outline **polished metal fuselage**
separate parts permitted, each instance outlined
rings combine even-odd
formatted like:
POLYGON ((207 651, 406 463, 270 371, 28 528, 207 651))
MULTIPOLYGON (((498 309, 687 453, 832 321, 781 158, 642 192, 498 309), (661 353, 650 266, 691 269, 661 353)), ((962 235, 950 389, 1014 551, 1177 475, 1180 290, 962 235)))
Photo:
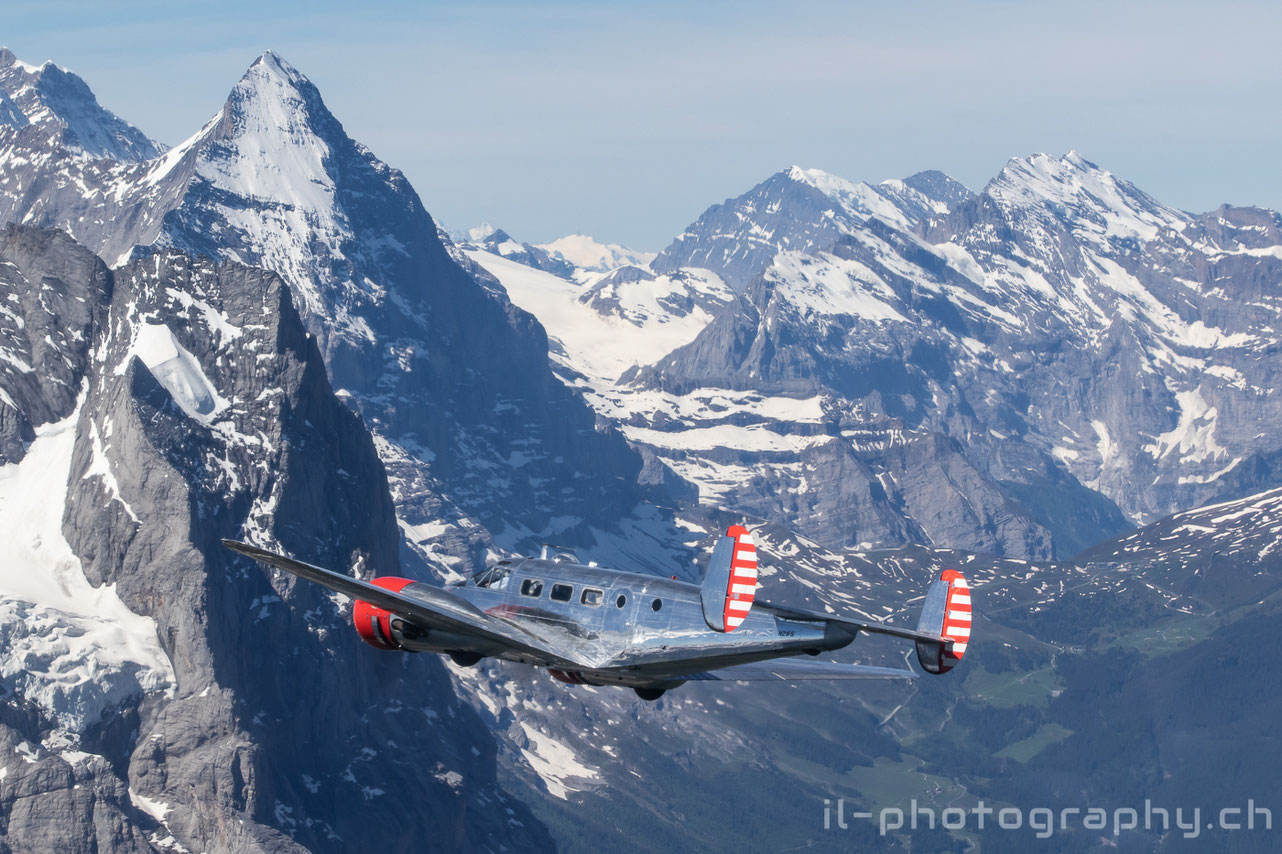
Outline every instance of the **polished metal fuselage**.
MULTIPOLYGON (((781 616, 767 605, 756 605, 741 626, 729 633, 713 631, 704 620, 699 586, 678 580, 612 570, 561 559, 522 558, 505 566, 505 576, 496 583, 474 579, 448 586, 448 591, 488 614, 536 636, 554 655, 534 653, 472 637, 434 632, 402 634, 397 628, 397 639, 405 650, 473 653, 565 671, 587 683, 671 687, 694 674, 731 665, 840 648, 854 640, 855 630, 830 622, 781 616)), ((413 597, 415 584, 401 592, 413 597)))

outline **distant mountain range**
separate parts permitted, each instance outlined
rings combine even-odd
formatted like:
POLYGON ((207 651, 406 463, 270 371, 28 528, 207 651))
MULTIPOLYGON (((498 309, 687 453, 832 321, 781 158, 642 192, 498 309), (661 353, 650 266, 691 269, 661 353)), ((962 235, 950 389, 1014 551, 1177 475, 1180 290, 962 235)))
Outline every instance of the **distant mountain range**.
MULTIPOLYGON (((304 75, 270 51, 254 62, 204 128, 171 150, 101 107, 81 79, 54 64, 33 66, 0 52, 0 521, 12 534, 0 558, 0 843, 14 851, 480 849, 839 848, 877 842, 874 825, 837 837, 820 830, 824 797, 884 806, 910 795, 938 806, 1037 797, 1075 807, 1088 795, 1130 806, 1155 793, 1184 798, 1213 769, 1209 796, 1235 797, 1234 780, 1249 779, 1268 798, 1270 744, 1248 746, 1280 704, 1275 689, 1248 690, 1249 668, 1276 644, 1265 626, 1276 608, 1278 287, 1282 282, 1282 219, 1273 211, 1227 207, 1201 216, 1173 210, 1077 154, 1016 158, 977 195, 939 171, 869 186, 796 166, 709 210, 656 256, 574 235, 536 246, 489 226, 447 236, 403 176, 349 136, 304 75), (570 688, 514 666, 464 668, 361 648, 340 602, 238 561, 217 544, 234 535, 355 574, 461 578, 494 557, 552 541, 619 568, 695 577, 713 534, 744 518, 758 531, 769 598, 902 620, 906 598, 943 565, 961 566, 972 580, 981 617, 966 668, 907 688, 688 686, 651 706, 611 689, 570 688), (1213 689, 1231 746, 1178 699, 1213 689)), ((926 850, 964 849, 969 843, 941 832, 898 840, 926 850)), ((900 651, 868 639, 855 647, 861 659, 887 662, 900 651)), ((987 835, 984 850, 1023 850, 1024 836, 987 835)))
MULTIPOLYGON (((714 311, 697 333, 658 359, 644 350, 623 375, 593 386, 599 410, 697 487, 706 499, 787 524, 827 545, 873 547, 923 542, 1021 557, 1068 556, 1096 541, 1182 508, 1275 485, 1275 476, 1252 460, 1277 454, 1279 437, 1266 427, 1276 418, 1278 293, 1271 286, 1282 274, 1282 221, 1274 211, 1227 208, 1200 217, 1175 211, 1078 155, 1015 159, 977 196, 938 171, 872 186, 793 166, 704 214, 655 259, 650 270, 623 268, 574 288, 508 289, 517 302, 556 329, 559 296, 591 306, 591 289, 626 276, 641 293, 655 274, 712 283, 696 301, 714 311), (680 419, 654 407, 655 395, 756 397, 755 413, 686 407, 680 419)), ((641 330, 675 331, 667 312, 632 312, 625 320, 641 330)), ((575 350, 574 336, 601 337, 589 324, 577 324, 560 335, 563 348, 575 350)))

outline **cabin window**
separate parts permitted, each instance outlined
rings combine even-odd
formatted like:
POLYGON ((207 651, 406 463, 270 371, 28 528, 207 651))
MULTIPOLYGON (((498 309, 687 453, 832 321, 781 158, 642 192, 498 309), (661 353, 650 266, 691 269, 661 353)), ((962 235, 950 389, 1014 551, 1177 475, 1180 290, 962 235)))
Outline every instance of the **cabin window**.
POLYGON ((621 594, 616 598, 616 606, 619 608, 623 608, 625 605, 627 600, 625 595, 621 594))
POLYGON ((569 602, 572 597, 573 589, 572 585, 558 583, 551 586, 550 599, 562 602, 569 602))
POLYGON ((651 607, 653 611, 657 611, 661 610, 662 606, 662 600, 657 598, 653 600, 651 607))
POLYGON ((540 596, 543 588, 543 581, 535 579, 525 579, 521 585, 520 591, 522 595, 536 598, 540 596))
POLYGON ((604 593, 602 590, 593 588, 584 588, 581 595, 580 600, 581 604, 597 607, 602 604, 604 597, 604 593))

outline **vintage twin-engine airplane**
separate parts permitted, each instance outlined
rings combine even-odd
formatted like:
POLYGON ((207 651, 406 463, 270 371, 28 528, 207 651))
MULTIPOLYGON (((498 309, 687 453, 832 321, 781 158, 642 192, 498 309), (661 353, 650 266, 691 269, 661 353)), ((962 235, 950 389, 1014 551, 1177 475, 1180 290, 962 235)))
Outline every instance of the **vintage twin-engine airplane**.
POLYGON ((227 548, 354 598, 354 623, 362 640, 380 649, 444 653, 465 667, 489 656, 544 667, 558 680, 573 684, 630 686, 645 700, 656 700, 667 690, 694 680, 779 681, 815 679, 914 678, 912 670, 796 659, 802 653, 813 655, 847 646, 861 632, 883 634, 915 641, 918 661, 929 674, 946 673, 963 657, 971 630, 971 600, 966 581, 957 570, 945 570, 929 588, 916 630, 756 601, 757 557, 755 544, 747 529, 735 524, 716 544, 701 585, 580 564, 571 557, 505 559, 466 580, 442 588, 402 578, 382 577, 366 582, 242 543, 224 539, 227 548))

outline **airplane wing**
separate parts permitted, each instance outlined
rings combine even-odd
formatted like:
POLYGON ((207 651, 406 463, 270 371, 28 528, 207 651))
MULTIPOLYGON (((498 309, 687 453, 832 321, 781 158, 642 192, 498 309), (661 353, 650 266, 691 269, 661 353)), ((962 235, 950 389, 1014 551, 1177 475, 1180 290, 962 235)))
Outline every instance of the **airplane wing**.
POLYGON ((223 540, 222 544, 227 548, 269 566, 280 569, 338 592, 396 614, 425 629, 436 629, 470 635, 530 653, 553 664, 583 668, 584 663, 568 656, 566 652, 555 648, 544 639, 522 627, 482 611, 470 603, 440 588, 425 584, 413 585, 413 596, 403 594, 336 572, 318 567, 238 541, 223 540))
POLYGON ((773 659, 771 660, 733 666, 681 677, 691 681, 786 681, 836 679, 914 679, 918 677, 912 671, 878 666, 846 664, 834 662, 787 659, 773 659))

